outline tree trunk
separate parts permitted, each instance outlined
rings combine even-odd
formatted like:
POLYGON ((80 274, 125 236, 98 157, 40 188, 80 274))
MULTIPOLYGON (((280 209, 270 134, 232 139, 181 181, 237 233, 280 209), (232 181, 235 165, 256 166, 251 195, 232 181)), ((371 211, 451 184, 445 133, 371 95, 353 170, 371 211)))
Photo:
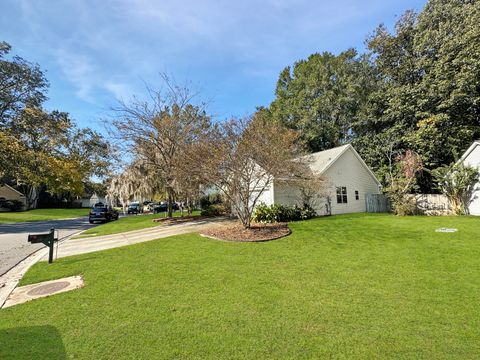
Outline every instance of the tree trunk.
POLYGON ((173 208, 174 192, 173 188, 169 187, 167 187, 167 194, 168 198, 167 209, 168 217, 173 217, 173 208))
POLYGON ((24 188, 24 193, 26 200, 26 210, 33 209, 31 208, 36 208, 36 202, 38 198, 38 195, 39 191, 38 190, 35 186, 27 185, 24 188))

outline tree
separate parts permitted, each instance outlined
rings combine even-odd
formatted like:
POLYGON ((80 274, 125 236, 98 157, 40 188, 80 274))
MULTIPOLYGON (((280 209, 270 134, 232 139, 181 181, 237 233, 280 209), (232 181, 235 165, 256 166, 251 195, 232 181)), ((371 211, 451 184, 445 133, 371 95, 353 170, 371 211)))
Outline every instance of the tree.
POLYGON ((359 57, 355 49, 350 49, 336 56, 330 53, 314 54, 307 59, 296 62, 292 68, 286 67, 281 73, 277 84, 275 93, 276 97, 269 108, 273 120, 278 121, 289 128, 300 131, 299 141, 305 145, 306 149, 313 152, 327 149, 339 145, 351 138, 351 125, 359 115, 370 90, 372 79, 370 72, 370 65, 365 58, 359 57))
POLYGON ((396 163, 389 182, 389 185, 386 189, 393 207, 393 212, 398 215, 411 215, 416 212, 417 208, 415 199, 409 195, 416 184, 416 180, 417 174, 423 170, 423 164, 420 156, 416 153, 408 149, 405 154, 399 155, 395 158, 396 163))
POLYGON ((0 181, 6 181, 20 188, 27 198, 27 206, 30 207, 35 204, 40 189, 45 187, 50 194, 69 197, 81 195, 84 182, 94 175, 101 177, 107 174, 112 153, 111 148, 102 136, 89 128, 78 128, 67 112, 56 111, 48 112, 41 107, 45 100, 48 83, 38 65, 32 64, 17 56, 7 60, 6 56, 10 50, 10 45, 0 41, 0 143, 7 147, 0 149, 0 162, 2 166, 0 181))
POLYGON ((440 167, 432 171, 432 175, 437 183, 438 188, 446 195, 452 205, 454 213, 458 215, 462 215, 468 213, 468 206, 471 200, 472 195, 479 178, 479 170, 466 165, 462 162, 456 162, 449 165, 440 167))
POLYGON ((103 176, 107 172, 111 156, 111 148, 101 135, 87 128, 81 129, 77 128, 67 113, 56 111, 48 113, 41 108, 35 108, 27 107, 17 112, 12 122, 2 127, 3 135, 8 139, 9 147, 17 147, 17 153, 9 155, 9 151, 0 154, 4 166, 3 171, 4 178, 10 179, 20 188, 26 197, 28 207, 34 206, 41 186, 46 186, 48 192, 53 195, 63 195, 68 197, 81 195, 83 191, 83 182, 88 180, 92 175, 103 176))
POLYGON ((294 160, 302 149, 297 144, 297 134, 293 131, 285 128, 279 124, 271 122, 263 116, 262 112, 258 112, 251 117, 239 119, 233 119, 221 125, 215 137, 215 141, 201 143, 197 145, 199 149, 195 152, 199 166, 198 174, 202 176, 204 181, 220 191, 231 206, 234 213, 246 228, 250 227, 254 209, 263 193, 271 185, 274 178, 298 181, 314 175, 309 172, 307 167, 300 159, 294 160))
MULTIPOLYGON (((357 147, 362 156, 377 171, 389 161, 381 156, 382 148, 375 145, 375 139, 394 126, 397 130, 398 139, 395 151, 402 153, 410 149, 421 155, 425 167, 430 170, 453 161, 453 154, 461 152, 464 146, 480 136, 480 88, 477 83, 480 76, 480 54, 478 44, 480 33, 478 22, 480 15, 480 2, 474 1, 430 0, 420 14, 408 10, 397 22, 394 33, 390 33, 384 26, 380 26, 368 40, 370 56, 378 75, 377 90, 371 94, 369 101, 372 105, 368 114, 358 126, 354 126, 357 147)), ((424 172, 418 183, 422 191, 431 191, 434 186, 429 172, 424 172)))
POLYGON ((6 42, 0 42, 0 127, 5 125, 11 122, 18 112, 28 106, 39 107, 46 99, 46 92, 48 88, 48 83, 43 73, 37 64, 30 63, 18 56, 14 56, 10 59, 6 58, 12 47, 6 42))
MULTIPOLYGON (((191 103, 197 94, 191 91, 188 86, 181 86, 171 81, 166 75, 161 75, 166 88, 157 90, 148 87, 149 101, 143 101, 135 98, 129 103, 122 102, 114 109, 117 115, 113 122, 117 136, 128 144, 128 150, 133 150, 135 156, 153 169, 159 182, 164 186, 168 197, 168 216, 173 216, 172 204, 175 198, 175 189, 181 182, 179 169, 183 166, 186 150, 199 139, 204 133, 209 131, 211 124, 211 119, 205 109, 205 104, 195 105, 191 103)), ((182 176, 186 175, 182 171, 182 176)))

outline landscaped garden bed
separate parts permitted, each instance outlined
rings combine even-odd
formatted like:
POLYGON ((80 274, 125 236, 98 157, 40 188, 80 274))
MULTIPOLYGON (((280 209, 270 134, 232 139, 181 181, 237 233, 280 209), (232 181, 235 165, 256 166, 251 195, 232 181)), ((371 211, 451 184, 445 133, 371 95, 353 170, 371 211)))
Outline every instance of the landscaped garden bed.
POLYGON ((286 236, 290 234, 290 230, 286 223, 258 224, 252 224, 251 228, 246 228, 241 224, 237 222, 232 222, 227 224, 206 229, 202 231, 201 235, 219 240, 245 242, 263 242, 278 239, 286 236))

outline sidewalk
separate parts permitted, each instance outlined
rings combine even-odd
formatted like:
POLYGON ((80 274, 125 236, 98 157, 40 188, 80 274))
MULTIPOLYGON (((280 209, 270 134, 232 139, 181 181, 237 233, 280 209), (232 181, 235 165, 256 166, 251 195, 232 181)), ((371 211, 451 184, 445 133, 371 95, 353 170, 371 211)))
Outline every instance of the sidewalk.
MULTIPOLYGON (((59 244, 58 251, 58 258, 87 253, 114 248, 167 237, 177 235, 200 231, 203 228, 217 225, 229 220, 226 218, 217 218, 198 221, 194 221, 176 224, 165 225, 161 225, 151 228, 109 235, 94 237, 75 239, 70 238, 59 244)), ((16 287, 21 279, 31 266, 37 262, 48 258, 48 248, 43 248, 21 262, 9 271, 0 277, 0 310, 10 294, 16 287)))

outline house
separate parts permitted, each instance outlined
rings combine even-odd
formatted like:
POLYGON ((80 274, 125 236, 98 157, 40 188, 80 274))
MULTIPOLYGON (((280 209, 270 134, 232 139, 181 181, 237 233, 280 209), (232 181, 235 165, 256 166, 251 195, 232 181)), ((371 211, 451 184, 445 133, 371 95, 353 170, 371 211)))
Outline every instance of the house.
MULTIPOLYGON (((325 184, 321 194, 317 194, 311 204, 318 215, 326 215, 361 212, 366 212, 366 198, 368 194, 381 194, 381 184, 351 144, 350 144, 311 154, 304 157, 313 172, 325 178, 325 184)), ((300 188, 287 182, 275 179, 260 196, 258 202, 268 205, 277 204, 301 206, 303 201, 300 188)))
POLYGON ((23 205, 23 209, 27 208, 26 207, 26 196, 12 187, 6 184, 2 185, 0 185, 0 211, 9 211, 8 207, 3 206, 1 206, 6 204, 6 202, 17 201, 21 202, 23 205))
MULTIPOLYGON (((459 161, 467 165, 480 170, 480 140, 476 140, 466 151, 462 156, 459 161)), ((480 180, 475 186, 471 196, 468 208, 468 213, 471 215, 480 215, 480 180)))
POLYGON ((96 193, 94 193, 90 196, 86 196, 81 198, 81 207, 84 208, 89 208, 93 206, 97 203, 101 202, 105 204, 107 203, 105 197, 98 196, 96 193))

